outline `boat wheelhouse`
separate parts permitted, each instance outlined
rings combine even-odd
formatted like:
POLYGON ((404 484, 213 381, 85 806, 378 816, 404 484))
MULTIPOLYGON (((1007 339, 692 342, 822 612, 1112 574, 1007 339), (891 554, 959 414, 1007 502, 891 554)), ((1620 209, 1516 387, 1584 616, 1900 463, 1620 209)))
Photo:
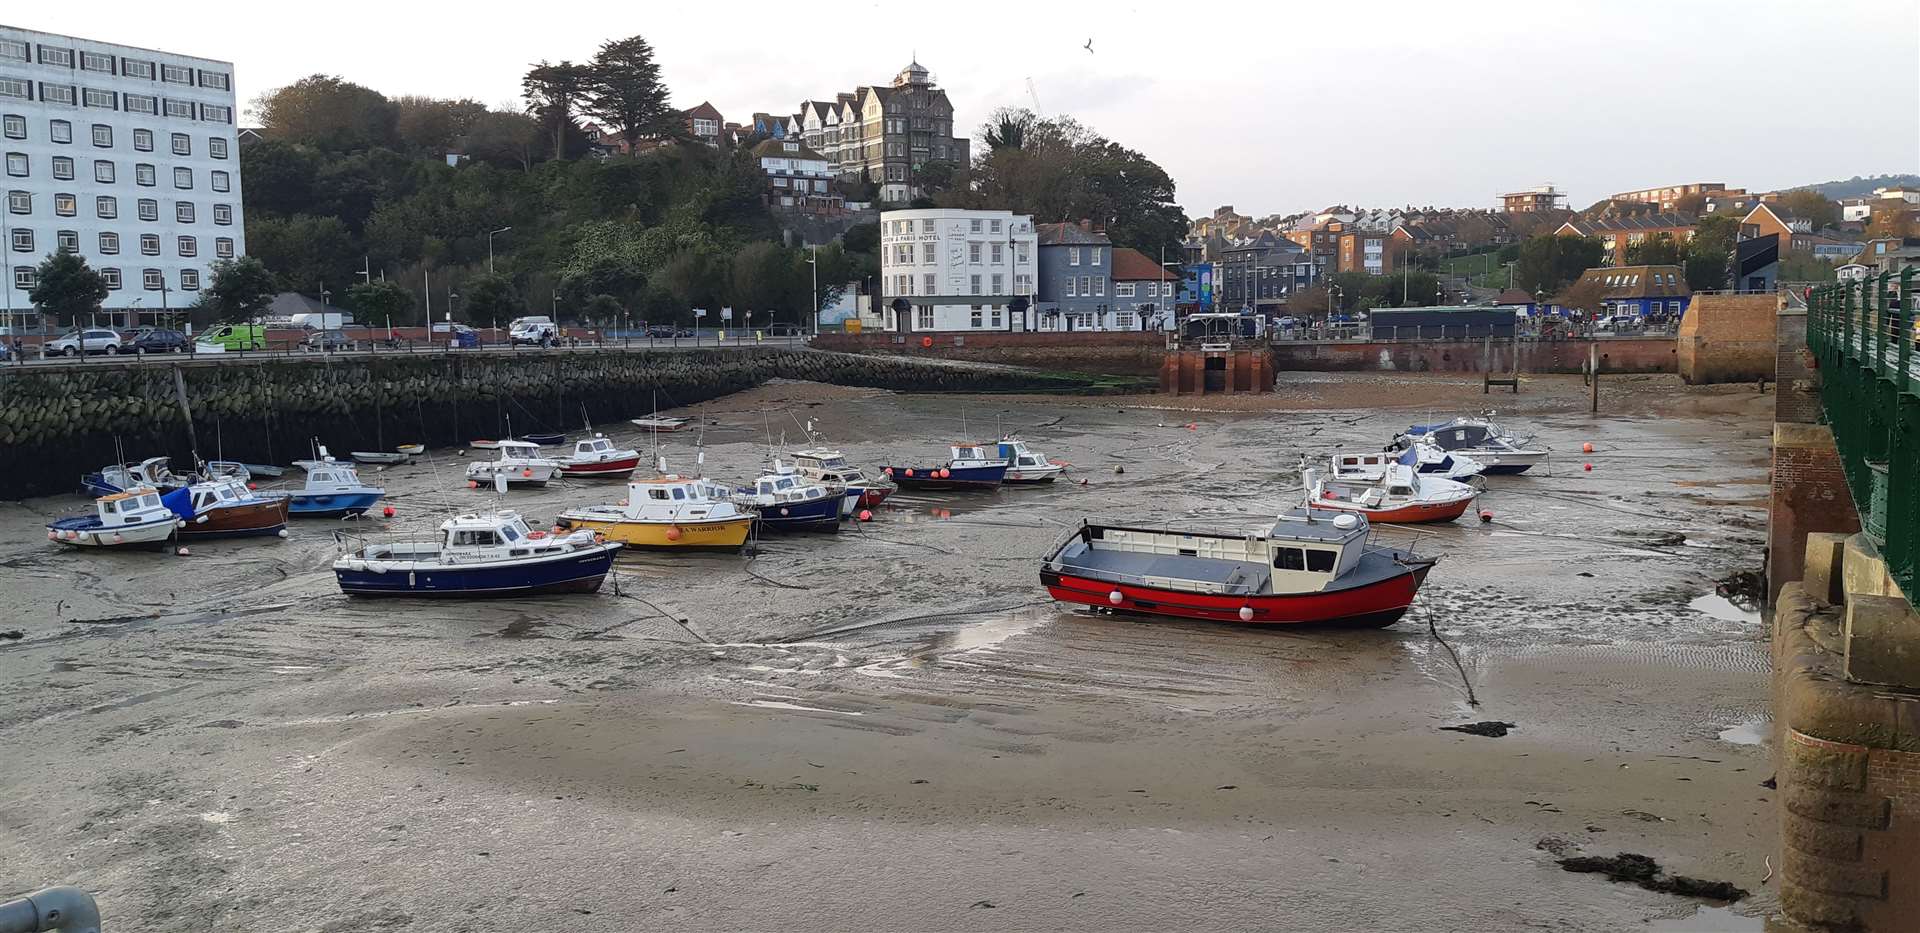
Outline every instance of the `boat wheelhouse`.
POLYGON ((186 486, 191 479, 173 473, 170 468, 170 457, 159 456, 132 463, 111 465, 83 477, 82 484, 84 493, 98 498, 139 488, 150 488, 160 492, 167 492, 186 486))
POLYGON ((735 505, 727 488, 706 479, 665 474, 652 479, 629 482, 627 498, 617 505, 594 505, 572 508, 561 512, 555 523, 563 529, 584 528, 631 547, 671 550, 739 550, 748 540, 756 515, 735 505))
POLYGON ((46 525, 49 540, 77 547, 97 547, 158 548, 178 531, 181 519, 162 503, 160 493, 151 487, 139 487, 103 496, 95 500, 95 514, 58 519, 46 525))
POLYGON ((341 591, 354 596, 388 596, 494 598, 598 591, 622 544, 603 540, 587 529, 564 535, 532 530, 518 513, 507 509, 459 515, 442 523, 437 538, 372 543, 350 550, 332 564, 341 591))
POLYGON ((1237 534, 1085 524, 1043 559, 1040 582, 1056 600, 1118 611, 1196 619, 1263 624, 1331 623, 1370 626, 1391 625, 1404 615, 1436 559, 1416 557, 1411 551, 1371 545, 1367 520, 1355 514, 1317 518, 1307 509, 1291 509, 1262 533, 1237 534))

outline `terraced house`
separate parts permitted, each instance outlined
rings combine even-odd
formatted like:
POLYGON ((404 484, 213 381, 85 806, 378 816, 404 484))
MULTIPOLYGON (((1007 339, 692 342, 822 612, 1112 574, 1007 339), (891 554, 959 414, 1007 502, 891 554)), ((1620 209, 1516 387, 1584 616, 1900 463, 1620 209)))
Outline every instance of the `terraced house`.
POLYGON ((941 161, 964 166, 969 160, 969 140, 953 134, 953 107, 945 91, 935 86, 927 68, 912 61, 895 76, 890 86, 870 85, 837 94, 832 101, 812 100, 804 102, 780 136, 799 136, 807 147, 825 156, 839 178, 850 181, 869 181, 875 185, 877 201, 904 202, 919 193, 914 174, 930 162, 941 161))

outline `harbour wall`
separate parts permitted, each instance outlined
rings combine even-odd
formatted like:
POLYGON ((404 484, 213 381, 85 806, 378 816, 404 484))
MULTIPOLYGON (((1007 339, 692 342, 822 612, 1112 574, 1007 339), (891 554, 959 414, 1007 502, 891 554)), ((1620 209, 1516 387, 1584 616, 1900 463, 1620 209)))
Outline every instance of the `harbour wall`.
POLYGON ((461 445, 472 439, 539 431, 579 430, 584 416, 605 425, 660 409, 695 404, 780 378, 907 391, 1082 393, 1101 389, 1093 378, 1040 371, 802 350, 623 351, 610 349, 511 353, 486 351, 305 358, 91 361, 0 370, 0 462, 8 465, 5 499, 73 491, 82 475, 112 462, 164 455, 188 465, 195 451, 178 395, 184 389, 199 457, 281 465, 307 455, 313 438, 341 457, 353 450, 390 450, 398 444, 461 445))
MULTIPOLYGON (((1168 352, 1163 333, 1059 332, 1055 333, 822 334, 813 341, 816 347, 845 352, 970 360, 1070 371, 1159 376, 1168 352)), ((1481 373, 1488 352, 1484 339, 1393 341, 1284 341, 1271 344, 1274 372, 1432 372, 1481 373)), ((1677 373, 1679 355, 1673 338, 1621 338, 1590 340, 1495 340, 1492 369, 1497 373, 1513 370, 1516 354, 1522 373, 1582 373, 1591 345, 1598 344, 1603 371, 1621 373, 1677 373)))

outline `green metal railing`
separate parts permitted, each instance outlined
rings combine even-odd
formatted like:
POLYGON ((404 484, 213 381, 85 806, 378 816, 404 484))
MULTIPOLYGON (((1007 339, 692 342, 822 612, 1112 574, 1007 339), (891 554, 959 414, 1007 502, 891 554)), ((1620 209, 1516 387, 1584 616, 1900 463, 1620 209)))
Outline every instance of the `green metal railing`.
POLYGON ((1808 296, 1807 343, 1822 373, 1822 404, 1833 431, 1850 491, 1868 535, 1878 544, 1894 579, 1911 603, 1920 592, 1916 587, 1916 564, 1920 562, 1920 346, 1920 329, 1916 329, 1916 268, 1818 288, 1808 296))

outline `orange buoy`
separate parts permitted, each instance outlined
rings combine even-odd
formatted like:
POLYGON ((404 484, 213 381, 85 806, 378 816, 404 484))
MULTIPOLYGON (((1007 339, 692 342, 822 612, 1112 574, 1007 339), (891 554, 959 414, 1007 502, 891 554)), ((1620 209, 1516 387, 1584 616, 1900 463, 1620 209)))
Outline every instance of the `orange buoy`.
POLYGON ((1583 469, 1589 472, 1593 470, 1593 465, 1589 462, 1584 464, 1583 469))
POLYGON ((915 473, 914 468, 906 468, 905 475, 909 477, 913 477, 915 473))
POLYGON ((883 468, 883 474, 889 477, 894 476, 894 470, 891 466, 883 468))
POLYGON ((478 483, 470 479, 467 483, 468 488, 473 489, 478 488, 478 483))
POLYGON ((1187 429, 1190 431, 1194 431, 1198 429, 1196 423, 1191 423, 1191 422, 1187 424, 1187 429))
POLYGON ((873 517, 872 511, 862 509, 857 516, 858 520, 862 522, 870 522, 873 517))
POLYGON ((950 470, 946 468, 941 468, 939 471, 940 478, 950 478, 950 470))
POLYGON ((530 478, 533 474, 531 468, 524 468, 521 472, 521 476, 530 478))
POLYGON ((1491 509, 1482 509, 1479 513, 1480 522, 1488 523, 1493 520, 1494 514, 1491 509))
POLYGON ((678 527, 670 527, 666 532, 666 538, 670 541, 677 541, 681 539, 682 533, 678 527))
POLYGON ((1582 446, 1583 453, 1590 453, 1594 452, 1594 445, 1590 442, 1585 442, 1582 446))
POLYGON ((390 518, 395 517, 396 511, 391 505, 384 507, 382 511, 383 517, 390 518))
POLYGON ((257 490, 257 484, 253 482, 248 482, 246 485, 249 490, 257 490))

